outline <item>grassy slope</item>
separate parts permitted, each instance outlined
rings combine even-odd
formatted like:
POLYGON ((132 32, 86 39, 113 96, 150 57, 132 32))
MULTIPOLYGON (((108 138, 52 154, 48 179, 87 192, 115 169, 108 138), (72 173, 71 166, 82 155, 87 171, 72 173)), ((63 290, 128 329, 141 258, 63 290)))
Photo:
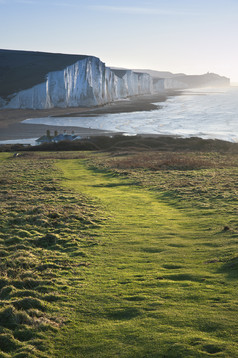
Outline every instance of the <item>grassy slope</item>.
MULTIPOLYGON (((223 200, 217 206, 198 208, 195 201, 181 203, 171 188, 169 195, 159 195, 157 190, 150 192, 137 185, 134 180, 143 182, 143 175, 147 177, 147 186, 151 174, 136 171, 130 175, 131 179, 102 170, 86 168, 85 164, 76 160, 58 163, 58 167, 64 172, 64 185, 78 192, 83 192, 97 199, 104 207, 109 219, 97 232, 99 236, 99 244, 91 258, 93 265, 87 278, 88 283, 78 295, 78 304, 73 315, 72 324, 62 330, 57 342, 57 357, 211 357, 236 357, 238 352, 237 337, 237 305, 236 292, 237 288, 235 251, 237 240, 237 230, 221 231, 224 225, 235 220, 236 203, 231 200, 229 214, 220 205, 223 200)), ((164 173, 157 177, 157 185, 160 180, 173 180, 164 173)), ((194 172, 182 172, 194 184, 194 172)), ((222 180, 227 176, 224 169, 222 180)), ((213 191, 220 189, 214 186, 213 191)))
POLYGON ((79 291, 88 265, 87 251, 94 243, 94 238, 90 236, 90 229, 96 227, 98 220, 98 213, 93 201, 82 195, 74 194, 59 185, 57 178, 58 173, 53 166, 53 161, 45 155, 41 156, 31 155, 15 158, 10 154, 1 153, 0 158, 0 252, 0 354, 0 358, 29 358, 36 357, 47 358, 52 357, 51 345, 52 339, 59 328, 69 320, 75 290, 79 291))
POLYGON ((237 186, 237 158, 233 156, 221 157, 214 154, 201 157, 183 154, 175 159, 175 154, 145 154, 114 156, 110 154, 85 154, 89 161, 82 159, 84 155, 76 153, 29 153, 17 159, 3 152, 0 157, 1 175, 1 216, 0 243, 1 261, 0 300, 0 357, 8 358, 35 357, 121 357, 167 357, 237 357, 237 256, 236 252, 238 235, 236 194, 237 186), (52 158, 58 159, 56 171, 52 158), (231 230, 223 231, 224 225, 229 225, 231 230))

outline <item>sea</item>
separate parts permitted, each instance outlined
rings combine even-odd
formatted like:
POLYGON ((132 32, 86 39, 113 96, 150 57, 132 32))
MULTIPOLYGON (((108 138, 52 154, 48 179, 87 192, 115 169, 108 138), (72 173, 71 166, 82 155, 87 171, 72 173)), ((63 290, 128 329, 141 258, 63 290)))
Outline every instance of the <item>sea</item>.
POLYGON ((71 126, 106 130, 124 133, 125 135, 152 134, 168 135, 184 137, 198 137, 206 139, 219 139, 231 142, 238 142, 238 87, 230 87, 228 88, 211 88, 188 90, 182 92, 182 94, 169 97, 165 102, 156 103, 159 108, 151 111, 99 115, 87 117, 55 117, 26 119, 24 123, 52 125, 57 125, 65 127, 71 126))

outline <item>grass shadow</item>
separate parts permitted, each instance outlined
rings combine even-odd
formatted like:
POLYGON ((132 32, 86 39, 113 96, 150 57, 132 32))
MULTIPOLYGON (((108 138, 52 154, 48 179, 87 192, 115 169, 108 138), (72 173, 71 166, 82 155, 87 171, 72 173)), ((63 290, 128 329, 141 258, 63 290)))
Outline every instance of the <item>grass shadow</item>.
POLYGON ((219 268, 218 272, 221 273, 225 273, 229 279, 238 279, 238 256, 237 256, 230 259, 223 264, 221 268, 219 268))

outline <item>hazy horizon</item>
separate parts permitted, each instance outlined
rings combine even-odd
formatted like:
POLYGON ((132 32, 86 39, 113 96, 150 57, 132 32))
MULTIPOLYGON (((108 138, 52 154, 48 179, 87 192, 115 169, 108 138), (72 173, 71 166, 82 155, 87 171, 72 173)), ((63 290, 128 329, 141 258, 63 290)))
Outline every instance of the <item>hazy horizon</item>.
POLYGON ((238 31, 238 2, 234 0, 202 0, 198 2, 183 0, 154 0, 146 1, 122 0, 119 5, 115 0, 98 1, 94 0, 83 1, 71 0, 0 0, 0 16, 1 48, 5 49, 22 50, 92 55, 100 58, 108 66, 167 71, 174 73, 199 74, 213 72, 230 78, 233 83, 238 81, 238 51, 236 47, 236 35, 238 31))

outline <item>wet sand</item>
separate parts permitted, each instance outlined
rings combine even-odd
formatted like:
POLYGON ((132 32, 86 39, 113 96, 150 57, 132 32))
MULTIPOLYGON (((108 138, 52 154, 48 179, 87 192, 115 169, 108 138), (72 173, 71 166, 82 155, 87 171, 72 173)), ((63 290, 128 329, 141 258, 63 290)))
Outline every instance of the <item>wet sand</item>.
MULTIPOLYGON (((65 117, 96 116, 104 114, 133 112, 138 111, 150 111, 158 108, 160 106, 153 104, 157 102, 164 102, 169 95, 175 95, 174 91, 169 93, 154 95, 139 96, 124 100, 115 102, 102 106, 87 108, 83 107, 71 108, 56 108, 44 110, 18 109, 4 109, 0 110, 0 141, 33 138, 37 138, 45 134, 48 129, 52 132, 57 131, 62 134, 66 130, 68 134, 74 131, 75 135, 80 135, 83 137, 99 135, 111 135, 115 132, 100 130, 69 126, 69 127, 28 124, 21 123, 24 119, 32 118, 47 117, 51 116, 56 117, 65 117)), ((177 96, 180 93, 176 93, 177 96)))

